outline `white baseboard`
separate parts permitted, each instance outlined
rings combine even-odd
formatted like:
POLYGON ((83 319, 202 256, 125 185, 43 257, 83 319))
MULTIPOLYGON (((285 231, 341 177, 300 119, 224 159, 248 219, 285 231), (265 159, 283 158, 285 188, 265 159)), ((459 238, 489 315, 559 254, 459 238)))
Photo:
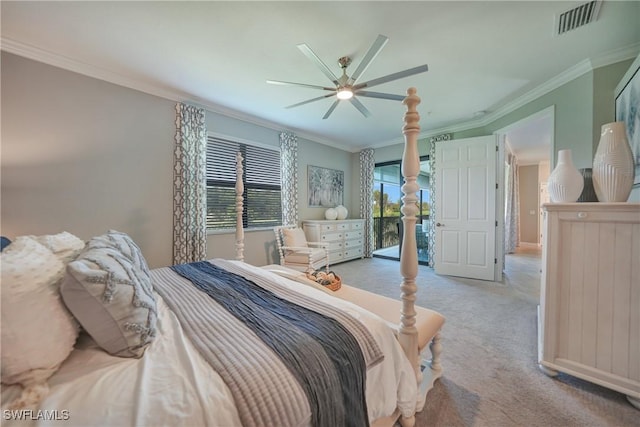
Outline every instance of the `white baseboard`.
POLYGON ((536 248, 540 247, 540 245, 539 243, 525 242, 520 242, 518 246, 524 248, 536 248))

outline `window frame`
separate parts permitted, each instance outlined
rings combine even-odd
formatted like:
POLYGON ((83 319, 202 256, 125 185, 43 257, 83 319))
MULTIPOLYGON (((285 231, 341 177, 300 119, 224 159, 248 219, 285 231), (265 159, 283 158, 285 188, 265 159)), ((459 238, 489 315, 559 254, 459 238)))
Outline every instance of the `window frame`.
MULTIPOLYGON (((217 140, 228 143, 239 145, 239 150, 243 156, 243 174, 242 179, 244 188, 243 197, 243 213, 242 217, 243 225, 243 230, 246 232, 272 230, 275 225, 261 226, 249 226, 248 209, 250 202, 247 196, 250 190, 278 190, 280 197, 280 203, 278 208, 279 214, 277 225, 282 225, 282 186, 281 175, 278 185, 252 182, 247 182, 247 147, 256 147, 254 148, 275 151, 278 155, 278 173, 281 174, 280 151, 280 147, 266 144, 218 133, 207 132, 207 154, 209 150, 209 145, 217 140)), ((207 195, 208 199, 209 186, 215 186, 219 188, 228 188, 232 189, 234 194, 233 203, 233 217, 229 217, 231 225, 227 227, 213 228, 209 227, 207 222, 207 234, 227 234, 234 233, 236 229, 235 194, 235 190, 236 180, 230 181, 209 179, 205 172, 207 195)), ((233 170, 236 170, 235 154, 234 156, 233 170)), ((208 215, 209 202, 207 199, 207 217, 208 215)), ((209 163, 207 161, 206 172, 208 172, 209 163)))

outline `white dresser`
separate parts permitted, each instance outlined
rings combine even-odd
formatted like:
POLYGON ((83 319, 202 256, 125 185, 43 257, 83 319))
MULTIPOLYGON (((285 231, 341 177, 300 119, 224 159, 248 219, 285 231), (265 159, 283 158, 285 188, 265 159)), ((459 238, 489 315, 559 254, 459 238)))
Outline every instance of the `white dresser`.
POLYGON ((348 220, 306 220, 302 222, 307 241, 325 242, 329 244, 329 262, 332 264, 363 257, 364 241, 364 220, 360 219, 352 219, 348 220))
POLYGON ((544 205, 545 219, 539 322, 539 363, 542 370, 549 375, 554 375, 561 371, 626 394, 632 404, 640 409, 640 203, 563 203, 544 205))

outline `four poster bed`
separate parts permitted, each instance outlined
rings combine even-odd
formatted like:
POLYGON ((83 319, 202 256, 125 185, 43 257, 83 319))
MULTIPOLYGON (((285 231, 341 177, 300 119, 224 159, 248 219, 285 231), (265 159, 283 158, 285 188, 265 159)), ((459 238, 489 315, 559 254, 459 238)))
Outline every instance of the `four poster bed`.
MULTIPOLYGON (((415 424, 415 412, 422 410, 427 392, 441 374, 439 332, 445 318, 433 311, 415 306, 417 259, 415 234, 419 164, 417 137, 419 132, 416 89, 410 88, 404 103, 408 109, 405 115, 403 166, 404 235, 401 262, 401 302, 344 285, 336 293, 304 278, 304 274, 278 266, 256 267, 243 262, 244 238, 241 219, 243 187, 237 182, 236 260, 211 260, 149 270, 137 245, 125 234, 113 230, 86 243, 67 233, 50 236, 20 236, 2 252, 2 406, 5 423, 18 418, 37 425, 91 425, 328 426, 393 425, 398 419, 404 427, 415 424), (421 353, 430 347, 432 359, 423 363, 421 353)), ((237 171, 242 174, 240 156, 237 171)))

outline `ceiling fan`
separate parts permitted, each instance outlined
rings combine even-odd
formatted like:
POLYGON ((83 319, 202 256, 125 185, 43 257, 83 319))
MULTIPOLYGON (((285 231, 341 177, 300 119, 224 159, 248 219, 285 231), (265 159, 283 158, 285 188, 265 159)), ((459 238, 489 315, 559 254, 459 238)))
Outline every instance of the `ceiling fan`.
POLYGON ((420 73, 428 71, 428 67, 426 64, 361 83, 356 82, 389 40, 385 35, 379 35, 351 76, 346 75, 346 69, 351 63, 351 58, 345 56, 337 59, 343 73, 339 79, 312 50, 307 44, 301 44, 297 45, 304 55, 317 65, 336 87, 331 87, 272 80, 267 80, 268 84, 287 85, 317 89, 331 92, 331 93, 285 107, 292 108, 307 104, 316 101, 336 96, 336 100, 322 118, 327 120, 341 100, 347 100, 367 118, 372 114, 355 96, 359 96, 400 101, 404 100, 405 96, 369 91, 364 89, 420 73))

